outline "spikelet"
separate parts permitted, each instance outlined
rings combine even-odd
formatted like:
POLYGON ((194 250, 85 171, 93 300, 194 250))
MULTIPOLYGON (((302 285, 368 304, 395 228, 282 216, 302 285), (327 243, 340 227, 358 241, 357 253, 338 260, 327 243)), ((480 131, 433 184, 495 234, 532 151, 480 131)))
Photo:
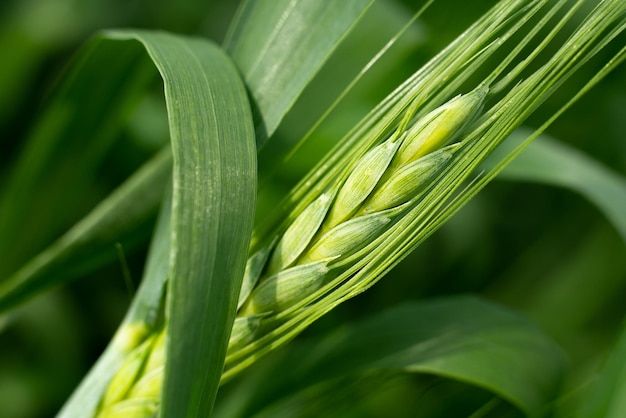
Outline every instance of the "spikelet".
POLYGON ((267 262, 268 257, 272 249, 272 245, 269 245, 258 251, 250 257, 247 261, 241 288, 238 300, 237 309, 241 308, 253 290, 257 283, 267 262))
POLYGON ((328 210, 332 201, 330 193, 324 193, 317 199, 310 204, 295 220, 286 231, 277 245, 269 264, 268 270, 268 274, 272 274, 290 266, 306 248, 318 230, 325 218, 328 210))
POLYGON ((165 350, 165 341, 166 335, 165 330, 162 330, 156 338, 152 347, 152 350, 145 364, 144 369, 147 373, 157 368, 162 366, 165 362, 166 353, 165 350))
POLYGON ((145 364, 152 351, 152 347, 155 337, 147 339, 147 340, 130 353, 110 382, 102 400, 102 406, 112 405, 125 398, 138 378, 143 370, 145 364))
POLYGON ((120 351, 128 352, 136 348, 148 336, 149 330, 147 326, 143 321, 125 324, 116 335, 113 343, 117 346, 120 351))
POLYGON ((467 94, 457 96, 428 114, 407 131, 407 136, 391 164, 391 172, 415 160, 452 141, 459 136, 462 132, 476 117, 482 110, 484 100, 489 90, 487 86, 481 86, 467 94))
POLYGON ((267 315, 251 315, 249 316, 239 317, 235 319, 229 340, 228 347, 231 349, 235 349, 244 345, 253 340, 256 332, 261 324, 261 320, 267 315))
POLYGON ((405 203, 416 196, 420 191, 443 166, 452 158, 454 152, 459 146, 455 144, 431 153, 396 170, 384 183, 379 185, 376 190, 372 195, 364 204, 359 213, 364 214, 374 213, 395 207, 405 203))
POLYGON ((153 418, 158 411, 159 407, 159 401, 152 399, 127 399, 129 400, 124 400, 110 406, 100 411, 96 417, 97 418, 153 418))
POLYGON ((245 316, 259 313, 276 312, 287 308, 292 305, 300 299, 310 294, 322 286, 324 277, 328 271, 328 264, 331 260, 323 260, 289 268, 273 275, 260 283, 242 309, 241 315, 245 316))
POLYGON ((332 229, 322 236, 302 257, 302 262, 310 262, 330 258, 346 257, 352 254, 364 246, 379 234, 398 212, 397 210, 389 210, 355 218, 345 222, 332 229))
MULTIPOLYGON (((117 416, 123 412, 129 417, 142 417, 143 412, 152 411, 153 402, 158 403, 163 382, 165 361, 165 333, 163 329, 153 341, 148 358, 143 366, 141 373, 130 373, 122 371, 131 369, 136 370, 135 366, 142 362, 130 361, 116 374, 115 379, 121 380, 131 384, 126 390, 124 397, 126 401, 136 401, 120 406, 118 393, 111 393, 103 402, 104 408, 98 418, 117 416), (132 380, 139 378, 134 382, 132 380)), ((229 347, 233 349, 242 346, 253 339, 256 331, 261 323, 261 319, 266 315, 254 315, 235 319, 229 341, 229 347)), ((135 352, 136 356, 132 356, 133 360, 140 359, 145 350, 135 352)), ((110 388, 118 388, 122 386, 112 381, 110 388)))
POLYGON ((144 374, 141 378, 134 386, 128 396, 129 399, 151 399, 158 400, 162 386, 164 374, 164 363, 160 366, 155 368, 144 374))
POLYGON ((377 185, 395 154, 399 146, 399 142, 387 141, 375 147, 363 156, 348 177, 337 194, 328 218, 324 221, 324 226, 329 229, 349 219, 377 185))

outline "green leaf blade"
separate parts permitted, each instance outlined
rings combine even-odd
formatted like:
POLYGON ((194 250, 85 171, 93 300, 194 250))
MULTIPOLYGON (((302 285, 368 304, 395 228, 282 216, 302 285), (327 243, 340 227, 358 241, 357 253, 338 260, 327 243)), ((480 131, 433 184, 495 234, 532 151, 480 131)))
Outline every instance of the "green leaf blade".
POLYGON ((161 417, 209 416, 217 393, 231 328, 233 322, 251 234, 256 194, 256 152, 251 114, 244 87, 235 67, 221 50, 206 41, 192 39, 183 41, 172 35, 149 33, 138 37, 148 50, 164 79, 174 160, 170 261, 170 275, 166 313, 168 328, 167 355, 161 417), (187 62, 187 66, 181 68, 179 62, 187 62))
POLYGON ((225 47, 240 69, 255 102, 257 143, 260 149, 274 131, 301 92, 342 38, 375 0, 348 0, 339 2, 327 3, 314 0, 279 0, 270 2, 245 1, 242 6, 225 43, 225 47))
POLYGON ((352 367, 362 370, 381 369, 392 369, 430 373, 459 380, 488 389, 508 400, 527 412, 539 409, 553 394, 564 364, 560 351, 535 328, 521 317, 490 303, 471 297, 459 297, 398 307, 358 325, 345 338, 345 345, 334 351, 330 358, 338 368, 345 361, 355 357, 352 367), (353 356, 353 350, 359 347, 368 347, 367 359, 353 356))
POLYGON ((400 305, 338 330, 321 339, 310 342, 281 360, 279 367, 289 371, 268 370, 274 382, 260 387, 240 416, 250 416, 258 409, 315 384, 343 377, 356 377, 372 372, 409 372, 430 374, 452 379, 483 388, 508 401, 526 413, 538 412, 550 401, 556 392, 564 369, 564 358, 560 349, 524 317, 487 301, 468 296, 458 296, 400 305))
MULTIPOLYGON (((220 49, 208 41, 155 32, 139 31, 110 31, 98 42, 127 41, 118 44, 118 48, 134 48, 138 41, 149 55, 164 80, 174 164, 170 234, 171 243, 161 235, 154 251, 162 256, 169 247, 168 263, 152 261, 150 271, 157 279, 146 279, 149 286, 140 288, 140 294, 157 300, 139 300, 127 315, 126 326, 136 321, 146 321, 160 302, 163 282, 162 268, 169 268, 167 318, 169 322, 168 357, 164 386, 162 416, 209 416, 218 387, 228 339, 233 320, 251 232, 256 193, 256 153, 251 112, 243 84, 233 64, 220 49)), ((102 392, 91 385, 103 388, 124 355, 124 349, 113 344, 90 378, 90 387, 82 386, 77 393, 85 395, 74 397, 59 415, 65 417, 83 416, 86 410, 94 411, 102 392)), ((168 223, 167 210, 160 223, 168 223)))

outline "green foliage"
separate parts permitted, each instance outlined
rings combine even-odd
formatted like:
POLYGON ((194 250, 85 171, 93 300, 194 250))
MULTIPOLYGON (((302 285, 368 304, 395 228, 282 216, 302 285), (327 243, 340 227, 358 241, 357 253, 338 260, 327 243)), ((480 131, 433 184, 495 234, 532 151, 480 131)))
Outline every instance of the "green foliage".
POLYGON ((593 383, 592 391, 588 401, 582 404, 579 416, 598 417, 604 417, 608 418, 619 417, 623 412, 626 405, 626 333, 622 332, 615 348, 607 362, 597 381, 593 383))
POLYGON ((270 367, 255 372, 264 375, 253 377, 269 382, 249 397, 241 393, 248 389, 241 383, 233 396, 248 400, 240 404, 238 413, 232 416, 252 416, 274 403, 281 402, 310 387, 342 378, 356 379, 369 374, 388 372, 421 373, 449 378, 486 388, 524 410, 528 412, 539 410, 552 397, 564 366, 563 354, 558 347, 549 341, 531 324, 517 315, 492 304, 473 297, 456 297, 445 299, 400 305, 335 331, 313 341, 306 340, 290 349, 270 367))
POLYGON ((13 23, 0 33, 0 50, 11 64, 0 76, 0 125, 8 138, 26 138, 15 145, 7 141, 0 177, 0 338, 8 343, 0 352, 0 402, 8 416, 135 416, 192 417, 217 416, 428 416, 619 416, 623 403, 624 336, 620 337, 605 367, 600 367, 622 329, 625 290, 623 257, 626 222, 626 162, 623 145, 625 4, 619 1, 532 0, 465 2, 446 0, 423 2, 352 0, 328 4, 316 1, 243 1, 236 12, 231 1, 138 4, 123 11, 101 1, 83 3, 81 19, 73 19, 68 0, 53 0, 55 7, 34 1, 26 7, 12 1, 2 6, 13 23), (85 43, 54 87, 42 63, 51 56, 66 66, 67 54, 98 28, 123 25, 180 31, 106 30, 85 43), (517 184, 520 180, 577 191, 607 217, 599 217, 581 200, 567 191, 517 184), (480 103, 458 118, 452 105, 476 96, 480 103), (30 111, 29 97, 43 98, 42 87, 52 89, 39 113, 30 111), (115 260, 124 262, 128 254, 130 276, 123 279, 115 260), (471 291, 479 296, 429 298, 471 291), (87 348, 84 342, 97 332, 98 346, 87 348), (499 182, 476 195, 502 171, 499 182), (136 292, 131 276, 143 275, 136 292), (348 302, 386 276, 376 288, 348 302), (223 49, 208 40, 225 38, 223 49), (414 157, 411 138, 421 147, 414 157), (134 293, 129 306, 123 294, 134 293))

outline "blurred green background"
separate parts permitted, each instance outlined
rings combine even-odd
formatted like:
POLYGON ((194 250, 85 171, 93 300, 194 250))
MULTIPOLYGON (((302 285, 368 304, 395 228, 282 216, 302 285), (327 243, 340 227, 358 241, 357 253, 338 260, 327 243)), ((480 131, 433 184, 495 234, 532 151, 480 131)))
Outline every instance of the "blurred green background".
MULTIPOLYGON (((590 202, 566 189, 496 180, 444 227, 370 291, 346 303, 309 328, 299 339, 304 340, 334 327, 405 300, 460 293, 476 293, 526 313, 564 348, 572 366, 564 388, 577 388, 601 365, 622 324, 626 308, 626 246, 611 225, 590 202)), ((239 2, 224 0, 198 1, 10 0, 0 3, 0 126, 1 130, 0 183, 2 187, 31 127, 51 90, 79 46, 99 29, 117 27, 153 28, 208 37, 220 43, 239 2)), ((257 216, 262 217, 342 134, 397 85, 474 21, 493 1, 440 0, 380 60, 322 126, 311 143, 278 170, 273 169, 286 150, 305 133, 351 79, 420 6, 423 2, 379 0, 335 53, 281 125, 272 143, 260 153, 261 192, 257 216)), ((0 417, 28 418, 53 416, 104 348, 125 312, 142 270, 151 228, 147 225, 141 246, 120 242, 133 284, 125 280, 122 258, 88 276, 32 300, 17 311, 15 320, 0 329, 0 417)), ((27 238, 30 246, 0 269, 8 275, 63 232, 168 141, 167 122, 159 85, 137 105, 115 144, 103 153, 87 189, 66 208, 67 223, 40 229, 27 238)), ((575 147, 621 175, 626 174, 626 69, 622 65, 550 127, 547 133, 575 147)), ((365 408, 375 417, 380 410, 392 416, 405 416, 415 405, 408 394, 422 390, 440 400, 459 390, 460 383, 442 387, 423 378, 397 376, 383 381, 386 389, 365 408), (394 402, 397 411, 384 408, 394 402)), ((366 398, 357 386, 348 395, 360 400, 366 398)), ((592 76, 593 65, 577 76, 582 81, 592 76)), ((545 113, 557 109, 548 101, 545 113)), ((369 416, 354 410, 354 416, 369 416)))

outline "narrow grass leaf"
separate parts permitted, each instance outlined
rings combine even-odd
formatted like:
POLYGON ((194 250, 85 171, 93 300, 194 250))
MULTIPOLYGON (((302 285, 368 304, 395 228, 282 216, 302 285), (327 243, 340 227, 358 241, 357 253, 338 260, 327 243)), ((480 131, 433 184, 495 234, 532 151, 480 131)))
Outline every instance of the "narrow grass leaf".
POLYGON ((245 266, 252 225, 256 192, 256 153, 251 113, 244 86, 234 66, 223 52, 208 41, 197 39, 182 39, 168 34, 114 32, 112 36, 137 39, 144 44, 164 80, 171 137, 174 160, 171 228, 170 269, 166 314, 168 326, 166 349, 167 355, 161 412, 161 417, 209 416, 216 396, 245 266))
MULTIPOLYGON (((153 325, 162 299, 165 281, 169 273, 167 254, 169 250, 169 215, 167 214, 169 207, 166 202, 160 225, 153 241, 153 247, 149 257, 148 266, 137 295, 123 325, 116 335, 125 335, 130 325, 138 321, 153 325)), ((106 383, 124 356, 116 345, 110 345, 64 408, 62 416, 79 416, 81 411, 93 410, 106 383)), ((309 79, 300 79, 302 72, 292 71, 287 74, 281 73, 271 66, 260 67, 252 74, 243 72, 244 78, 257 77, 258 81, 255 85, 247 84, 254 97, 259 92, 271 90, 282 84, 293 85, 290 98, 286 90, 282 89, 282 98, 287 102, 293 101, 305 87, 327 57, 329 50, 324 52, 319 45, 315 56, 310 55, 307 62, 311 65, 307 70, 309 79)), ((228 44, 231 49, 239 51, 237 55, 240 64, 245 61, 246 54, 257 54, 257 50, 252 49, 246 52, 244 45, 248 38, 258 42, 271 42, 272 33, 264 32, 262 27, 255 29, 249 23, 247 18, 240 18, 231 26, 231 31, 242 34, 240 39, 231 38, 228 44)), ((287 110, 280 101, 269 101, 256 110, 272 115, 279 121, 287 110)), ((97 72, 91 73, 79 67, 74 72, 84 77, 98 77, 97 72)), ((87 229, 80 237, 81 243, 89 243, 91 239, 91 230, 87 229)), ((338 19, 355 19, 359 13, 332 15, 338 19)), ((69 278, 61 273, 54 278, 55 285, 69 278)), ((254 7, 265 7, 271 9, 276 5, 271 2, 267 2, 254 7)), ((292 55, 293 50, 283 49, 283 60, 292 55)), ((132 193, 127 198, 134 202, 146 202, 146 199, 136 199, 132 193)), ((111 49, 111 54, 119 54, 119 45, 111 49)), ((292 43, 289 48, 300 49, 299 43, 292 43)), ((342 35, 336 34, 333 43, 338 43, 342 35)), ((341 21, 330 25, 336 27, 342 26, 341 21)), ((334 48, 334 44, 328 43, 325 48, 334 48)), ((68 260, 74 260, 73 256, 68 251, 68 260)), ((153 184, 162 184, 162 180, 154 180, 153 184)), ((346 22, 343 27, 349 28, 352 23, 346 22)), ((265 128, 268 136, 274 132, 265 128)), ((161 173, 169 172, 168 165, 161 173)), ((273 57, 278 58, 277 52, 273 51, 273 57)), ((294 13, 290 18, 294 18, 300 14, 294 13)), ((44 271, 38 274, 44 276, 48 273, 44 271)), ((93 46, 87 46, 85 50, 90 50, 93 46)))
POLYGON ((480 386, 497 394, 528 413, 537 411, 544 406, 554 394, 564 368, 564 360, 558 347, 529 322, 518 315, 488 302, 470 297, 458 297, 443 300, 412 304, 396 308, 357 325, 336 342, 322 369, 329 370, 334 368, 355 371, 394 369, 412 372, 435 374, 480 386), (368 347, 364 354, 356 358, 358 347, 368 347))
POLYGON ((374 0, 349 0, 328 3, 315 0, 287 0, 261 1, 245 0, 240 8, 225 42, 225 48, 237 64, 241 71, 253 98, 257 113, 255 117, 257 144, 260 148, 265 143, 307 84, 336 46, 374 0))
MULTIPOLYGON (((163 416, 209 415, 219 380, 228 337, 232 324, 251 231, 256 188, 255 154, 251 113, 243 85, 234 66, 220 50, 208 41, 152 32, 110 31, 92 47, 97 52, 97 46, 114 44, 117 50, 131 49, 136 53, 148 53, 164 80, 174 164, 172 207, 172 221, 168 229, 172 239, 163 239, 155 245, 154 253, 169 252, 169 263, 152 261, 148 270, 159 279, 146 281, 150 284, 140 289, 140 294, 149 295, 132 308, 129 317, 154 314, 163 298, 164 270, 169 267, 168 317, 170 337, 178 343, 168 347, 169 364, 176 366, 171 370, 167 369, 164 390, 163 416), (189 379, 189 372, 199 366, 202 372, 189 379)), ((101 394, 90 388, 78 389, 84 396, 75 396, 62 412, 61 416, 84 416, 86 411, 93 411, 101 394)), ((102 377, 96 376, 91 380, 101 384, 111 372, 100 367, 102 377)), ((112 348, 111 358, 119 357, 112 348)))

